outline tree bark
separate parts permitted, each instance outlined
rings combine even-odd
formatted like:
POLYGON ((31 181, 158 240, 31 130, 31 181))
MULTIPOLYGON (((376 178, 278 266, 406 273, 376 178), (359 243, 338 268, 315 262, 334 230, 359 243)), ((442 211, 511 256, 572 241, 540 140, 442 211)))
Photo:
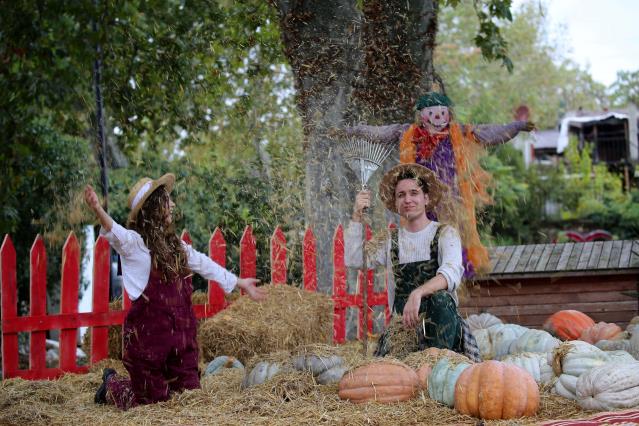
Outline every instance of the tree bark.
POLYGON ((304 144, 305 180, 305 213, 307 225, 313 228, 318 244, 318 284, 321 291, 330 292, 332 288, 332 241, 336 227, 341 223, 346 224, 351 212, 354 195, 359 183, 353 173, 347 167, 336 150, 337 142, 328 138, 326 132, 329 128, 365 122, 372 124, 413 121, 413 106, 416 99, 431 88, 436 80, 432 62, 437 26, 438 0, 382 0, 364 1, 360 10, 357 1, 339 0, 273 0, 273 5, 277 8, 285 54, 293 70, 297 92, 296 104, 303 121, 305 140, 304 144))

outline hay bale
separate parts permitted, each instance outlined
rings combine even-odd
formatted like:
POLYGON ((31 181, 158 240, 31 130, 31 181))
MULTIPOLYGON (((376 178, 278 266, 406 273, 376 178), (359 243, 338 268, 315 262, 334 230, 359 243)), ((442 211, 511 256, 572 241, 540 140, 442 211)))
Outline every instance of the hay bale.
MULTIPOLYGON (((122 359, 122 325, 114 325, 108 327, 108 358, 120 360, 122 359)), ((81 347, 89 360, 91 356, 91 337, 92 327, 88 328, 83 337, 81 347)), ((119 298, 109 303, 109 311, 118 311, 122 310, 122 299, 119 298)))
POLYGON ((198 338, 203 360, 209 360, 221 355, 233 356, 249 367, 248 363, 251 357, 284 350, 290 350, 304 344, 313 343, 330 343, 332 337, 333 315, 332 301, 330 297, 321 293, 309 292, 290 285, 264 286, 268 293, 267 299, 259 304, 243 296, 226 309, 213 317, 201 322, 198 333, 198 338))
POLYGON ((414 352, 419 351, 419 345, 417 335, 415 329, 406 329, 403 324, 401 315, 393 315, 383 335, 387 341, 389 348, 387 355, 396 358, 401 359, 414 352))

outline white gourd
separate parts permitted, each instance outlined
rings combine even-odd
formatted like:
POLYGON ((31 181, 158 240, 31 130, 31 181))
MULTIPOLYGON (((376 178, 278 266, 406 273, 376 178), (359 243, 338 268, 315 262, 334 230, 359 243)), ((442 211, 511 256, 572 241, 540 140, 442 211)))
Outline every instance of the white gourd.
POLYGON ((629 347, 628 352, 637 360, 639 360, 639 333, 635 332, 632 336, 629 341, 629 347))
POLYGON ((596 342, 595 346, 605 351, 622 350, 629 352, 630 346, 630 340, 626 339, 619 340, 601 340, 596 342))
POLYGON ((503 324, 502 320, 495 316, 489 313, 483 313, 479 314, 473 314, 469 316, 466 320, 470 328, 471 332, 477 330, 486 329, 493 325, 498 324, 503 324))
POLYGON ((639 361, 622 363, 610 363, 593 369, 580 376, 576 385, 576 396, 579 404, 583 409, 603 411, 624 408, 639 407, 639 361))
POLYGON ((558 394, 571 399, 576 399, 576 380, 582 374, 594 368, 605 364, 611 361, 609 355, 595 346, 583 341, 576 340, 574 341, 568 341, 563 343, 551 353, 548 354, 548 361, 558 378, 554 388, 558 394))
POLYGON ((546 353, 550 352, 561 344, 560 340, 554 337, 546 331, 542 330, 530 329, 513 341, 509 350, 510 354, 513 354, 527 352, 546 353))
POLYGON ((615 350, 613 351, 606 351, 611 360, 611 363, 624 363, 636 361, 632 355, 626 351, 624 350, 615 350))
POLYGON ((506 324, 504 325, 497 325, 491 326, 488 330, 491 337, 492 347, 495 359, 500 359, 509 354, 510 346, 514 340, 518 338, 526 332, 528 328, 515 324, 506 324))
POLYGON ((547 361, 547 354, 543 353, 536 353, 527 352, 510 355, 504 358, 502 362, 516 365, 529 372, 538 384, 543 384, 551 382, 554 377, 554 374, 552 368, 547 361))
POLYGON ((489 360, 494 358, 494 352, 491 337, 488 329, 479 329, 477 330, 471 331, 475 338, 483 360, 489 360))
POLYGON ((257 363, 249 373, 245 377, 241 385, 242 389, 246 388, 263 383, 275 376, 277 374, 283 371, 281 364, 264 361, 262 361, 257 363))
POLYGON ((562 374, 555 383, 554 388, 555 392, 560 395, 568 399, 575 400, 577 399, 576 392, 576 386, 578 378, 574 376, 571 376, 566 374, 562 374))

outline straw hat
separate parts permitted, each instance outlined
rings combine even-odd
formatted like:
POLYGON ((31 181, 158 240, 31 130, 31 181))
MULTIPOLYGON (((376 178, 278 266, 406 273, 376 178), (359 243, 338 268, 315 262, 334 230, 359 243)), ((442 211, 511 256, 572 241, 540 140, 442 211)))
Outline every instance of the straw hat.
POLYGON ((395 188, 400 178, 405 179, 415 178, 425 181, 428 189, 427 192, 429 203, 425 206, 426 212, 431 211, 437 206, 447 188, 438 178, 435 172, 421 165, 413 163, 406 163, 397 165, 385 173, 380 184, 379 189, 380 197, 387 209, 398 214, 395 204, 395 188))
POLYGON ((128 216, 128 223, 133 223, 139 211, 148 197, 158 188, 163 185, 164 185, 169 193, 172 192, 175 181, 175 175, 171 173, 168 173, 155 180, 153 180, 147 177, 141 178, 133 187, 130 192, 128 199, 128 205, 130 209, 130 212, 128 216))

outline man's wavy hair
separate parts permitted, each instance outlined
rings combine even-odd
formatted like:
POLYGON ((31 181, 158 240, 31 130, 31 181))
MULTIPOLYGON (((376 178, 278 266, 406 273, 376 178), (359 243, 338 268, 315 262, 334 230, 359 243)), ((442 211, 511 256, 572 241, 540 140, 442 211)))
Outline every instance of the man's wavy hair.
POLYGON ((159 187, 147 198, 130 227, 141 235, 151 254, 152 268, 160 273, 162 281, 169 282, 188 276, 191 272, 188 266, 186 253, 179 238, 176 234, 173 222, 167 224, 166 219, 169 214, 169 208, 170 196, 164 185, 159 187))

